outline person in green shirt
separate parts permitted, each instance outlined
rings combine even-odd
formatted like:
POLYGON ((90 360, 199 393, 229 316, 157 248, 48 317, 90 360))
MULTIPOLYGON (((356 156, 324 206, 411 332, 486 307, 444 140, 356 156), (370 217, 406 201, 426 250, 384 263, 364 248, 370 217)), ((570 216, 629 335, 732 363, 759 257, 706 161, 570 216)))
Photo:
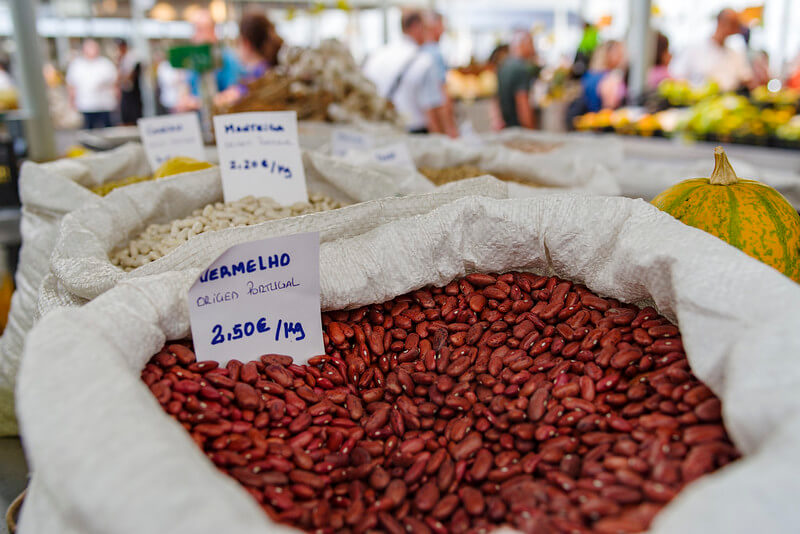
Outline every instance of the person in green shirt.
POLYGON ((501 114, 506 127, 512 127, 519 126, 532 129, 536 127, 535 115, 529 100, 529 92, 532 84, 538 75, 538 68, 533 62, 535 55, 535 49, 531 35, 527 32, 520 31, 515 33, 510 44, 510 55, 500 66, 498 73, 498 102, 501 114))

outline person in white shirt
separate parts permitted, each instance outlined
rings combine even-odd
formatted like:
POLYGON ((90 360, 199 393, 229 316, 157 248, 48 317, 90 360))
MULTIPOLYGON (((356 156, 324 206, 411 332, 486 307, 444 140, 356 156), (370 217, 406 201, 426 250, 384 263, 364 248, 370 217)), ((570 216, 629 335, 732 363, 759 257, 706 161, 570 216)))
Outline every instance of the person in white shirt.
POLYGON ((107 127, 111 126, 111 113, 117 106, 119 90, 117 84, 117 70, 113 62, 109 59, 100 55, 99 43, 92 39, 88 39, 83 42, 82 55, 73 60, 68 68, 66 78, 71 102, 74 107, 83 114, 86 129, 107 127))
POLYGON ((722 91, 734 91, 744 86, 752 85, 753 75, 752 70, 745 54, 739 52, 725 45, 727 37, 741 33, 741 27, 736 12, 731 9, 722 9, 717 18, 717 26, 713 36, 689 48, 672 63, 670 70, 673 77, 686 80, 694 84, 701 84, 707 82, 715 82, 722 91))
POLYGON ((379 93, 393 103, 404 123, 407 130, 412 133, 444 133, 444 99, 440 77, 432 56, 421 47, 426 41, 427 33, 423 18, 419 12, 408 12, 402 18, 403 38, 398 42, 381 48, 368 58, 364 67, 364 73, 377 87, 379 93))
POLYGON ((157 63, 156 76, 159 93, 159 103, 165 113, 174 113, 180 111, 178 107, 181 95, 181 90, 187 86, 186 78, 186 74, 183 70, 172 67, 168 60, 161 54, 161 58, 157 63))

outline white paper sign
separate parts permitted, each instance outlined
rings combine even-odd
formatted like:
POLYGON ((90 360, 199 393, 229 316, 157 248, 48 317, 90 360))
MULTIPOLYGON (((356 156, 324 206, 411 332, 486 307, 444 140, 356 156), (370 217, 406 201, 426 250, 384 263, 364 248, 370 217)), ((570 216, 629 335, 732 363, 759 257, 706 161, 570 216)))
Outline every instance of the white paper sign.
POLYGON ((219 156, 224 199, 229 202, 251 195, 257 197, 271 197, 280 204, 289 205, 299 202, 309 202, 298 136, 296 112, 292 111, 276 112, 255 112, 214 116, 214 126, 219 156))
POLYGON ((319 233, 315 232, 267 239, 245 243, 231 247, 202 272, 188 293, 191 327, 195 350, 199 359, 210 359, 225 364, 232 358, 246 362, 265 354, 274 353, 292 356, 298 363, 306 363, 310 357, 324 353, 320 308, 319 233))
POLYGON ((403 143, 395 143, 393 144, 384 146, 372 151, 372 155, 376 162, 381 164, 401 167, 416 170, 416 166, 405 144, 403 143))
POLYGON ((151 169, 155 170, 167 160, 176 157, 189 157, 201 161, 206 160, 202 135, 198 115, 194 113, 184 113, 179 114, 138 119, 137 123, 141 138, 151 169))
POLYGON ((331 133, 331 150, 334 156, 345 156, 349 150, 354 150, 363 152, 368 151, 372 148, 374 144, 372 138, 365 134, 354 130, 338 128, 331 133))

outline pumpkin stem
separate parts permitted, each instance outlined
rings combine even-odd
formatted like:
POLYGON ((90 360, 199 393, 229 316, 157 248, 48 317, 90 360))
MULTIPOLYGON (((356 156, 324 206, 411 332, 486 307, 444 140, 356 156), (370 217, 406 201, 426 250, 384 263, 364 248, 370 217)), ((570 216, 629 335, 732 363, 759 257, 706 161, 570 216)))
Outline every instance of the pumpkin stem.
POLYGON ((715 167, 709 179, 710 184, 715 185, 729 185, 737 183, 739 180, 728 159, 724 150, 720 145, 714 149, 715 161, 715 167))

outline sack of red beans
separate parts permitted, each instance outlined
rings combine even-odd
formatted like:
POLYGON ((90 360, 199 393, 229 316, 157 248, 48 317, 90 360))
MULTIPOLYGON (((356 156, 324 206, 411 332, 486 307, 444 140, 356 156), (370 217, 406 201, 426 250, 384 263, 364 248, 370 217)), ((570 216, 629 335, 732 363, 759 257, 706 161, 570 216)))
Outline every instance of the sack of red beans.
POLYGON ((797 530, 794 497, 800 488, 793 457, 800 442, 798 409, 800 288, 781 274, 707 234, 684 225, 640 200, 564 195, 507 200, 467 197, 407 219, 388 222, 367 232, 320 245, 321 297, 325 352, 304 363, 276 353, 219 364, 195 359, 185 294, 202 267, 126 281, 81 308, 53 311, 36 326, 27 343, 17 393, 23 441, 33 474, 21 517, 20 532, 289 532, 487 532, 501 527, 526 532, 783 533, 797 530))

